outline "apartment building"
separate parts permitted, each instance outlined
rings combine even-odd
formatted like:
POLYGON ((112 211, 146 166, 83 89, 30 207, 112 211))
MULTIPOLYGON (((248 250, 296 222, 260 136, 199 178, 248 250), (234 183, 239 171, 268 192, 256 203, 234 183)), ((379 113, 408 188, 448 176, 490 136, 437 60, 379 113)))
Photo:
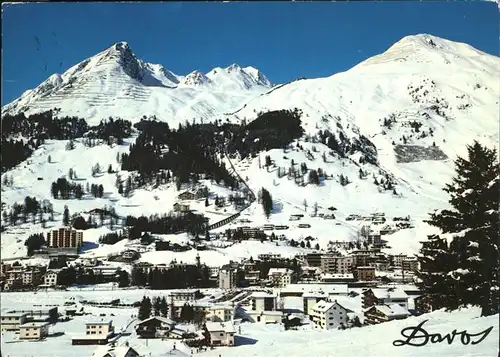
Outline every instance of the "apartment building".
POLYGON ((19 338, 22 340, 40 340, 48 336, 49 332, 49 328, 50 324, 47 322, 29 322, 19 326, 19 331, 20 333, 19 338))
POLYGON ((79 231, 68 227, 65 227, 54 230, 47 233, 47 239, 46 239, 49 248, 75 248, 79 249, 83 243, 83 231, 79 231))

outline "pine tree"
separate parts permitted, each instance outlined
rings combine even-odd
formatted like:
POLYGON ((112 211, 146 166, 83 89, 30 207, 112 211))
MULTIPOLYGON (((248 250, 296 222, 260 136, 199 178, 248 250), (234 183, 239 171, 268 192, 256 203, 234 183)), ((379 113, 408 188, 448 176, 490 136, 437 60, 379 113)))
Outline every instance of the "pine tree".
POLYGON ((69 224, 69 211, 68 206, 65 205, 64 207, 63 220, 63 224, 66 226, 70 225, 69 224))
POLYGON ((261 193, 261 201, 264 212, 264 213, 267 219, 270 215, 272 211, 272 209, 273 203, 271 194, 264 188, 262 188, 261 193))
POLYGON ((156 297, 153 307, 154 307, 154 316, 160 316, 161 305, 161 301, 160 297, 156 297))
POLYGON ((481 307, 483 316, 488 316, 499 312, 500 290, 498 282, 499 274, 499 266, 498 257, 500 245, 498 241, 499 207, 500 169, 497 159, 497 153, 495 149, 491 150, 474 141, 473 145, 467 146, 468 157, 466 159, 459 157, 455 162, 456 175, 444 189, 450 196, 451 209, 433 213, 427 223, 440 229, 442 233, 451 237, 451 242, 448 247, 444 246, 440 247, 439 253, 433 252, 425 252, 419 259, 426 267, 422 268, 421 278, 423 287, 432 294, 433 290, 427 287, 436 287, 428 273, 424 269, 439 271, 446 276, 443 289, 438 291, 442 295, 447 295, 441 299, 452 302, 447 308, 451 309, 469 304, 481 307), (442 268, 443 262, 448 263, 442 268))
POLYGON ((146 297, 144 296, 141 302, 138 313, 138 317, 141 321, 150 317, 152 308, 151 302, 149 297, 146 297))

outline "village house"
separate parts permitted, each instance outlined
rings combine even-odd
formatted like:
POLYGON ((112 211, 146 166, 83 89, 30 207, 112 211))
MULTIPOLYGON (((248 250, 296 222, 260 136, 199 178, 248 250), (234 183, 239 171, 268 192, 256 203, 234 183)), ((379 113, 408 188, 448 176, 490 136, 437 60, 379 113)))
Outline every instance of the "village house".
POLYGON ((371 266, 360 266, 356 267, 356 277, 358 281, 374 281, 375 279, 375 267, 371 266))
POLYGON ((23 324, 19 326, 20 333, 19 338, 23 340, 40 340, 48 336, 49 332, 49 322, 29 322, 23 324))
POLYGON ((209 346, 234 346, 234 337, 235 331, 234 327, 232 323, 214 322, 207 322, 205 325, 206 336, 208 340, 209 346))
POLYGON ((342 326, 346 326, 348 319, 347 313, 350 311, 345 308, 335 301, 329 301, 321 300, 313 307, 311 317, 313 322, 316 327, 327 330, 336 329, 342 326))
POLYGON ((190 191, 185 191, 178 195, 178 198, 181 200, 195 200, 197 198, 195 193, 190 191))
POLYGON ((284 268, 270 268, 268 273, 268 277, 271 282, 272 282, 273 286, 281 288, 285 287, 289 284, 291 283, 292 271, 292 270, 284 268))
POLYGON ((376 324, 388 321, 395 320, 404 319, 411 315, 406 308, 401 306, 397 304, 392 304, 390 305, 374 305, 369 308, 364 312, 365 318, 365 323, 370 324, 376 324))
POLYGON ((159 316, 153 316, 142 321, 137 324, 135 328, 137 335, 143 338, 157 338, 166 336, 170 331, 172 331, 176 323, 171 319, 159 316))
POLYGON ((362 292, 363 298, 362 296, 363 308, 366 309, 372 306, 379 305, 387 305, 398 304, 408 310, 408 296, 403 290, 395 288, 381 289, 374 288, 372 289, 368 289, 362 292))
POLYGON ((132 261, 136 260, 140 257, 140 253, 138 251, 128 249, 130 250, 126 250, 121 253, 121 258, 124 260, 128 261, 132 261))
POLYGON ((86 322, 86 328, 85 335, 78 336, 72 339, 72 345, 103 345, 107 344, 109 339, 113 336, 114 332, 114 327, 111 320, 106 321, 86 322))
POLYGON ((175 203, 173 206, 174 211, 177 212, 186 212, 190 211, 190 206, 187 204, 179 203, 175 203))
POLYGON ((27 319, 27 313, 25 313, 14 311, 5 311, 1 313, 0 319, 0 323, 1 331, 19 331, 19 326, 25 323, 27 319))
POLYGON ((426 313, 432 312, 434 309, 433 307, 431 298, 427 295, 420 295, 422 296, 415 297, 414 300, 414 308, 416 316, 426 313))

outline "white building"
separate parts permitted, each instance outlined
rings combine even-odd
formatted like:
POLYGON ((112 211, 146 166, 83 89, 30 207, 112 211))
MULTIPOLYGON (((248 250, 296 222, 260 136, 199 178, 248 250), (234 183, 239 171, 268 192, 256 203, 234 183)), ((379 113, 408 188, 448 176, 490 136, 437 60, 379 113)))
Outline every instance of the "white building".
POLYGON ((44 278, 44 287, 52 287, 57 285, 57 279, 59 270, 49 270, 45 273, 44 278))
POLYGON ((223 322, 230 321, 233 319, 234 315, 234 307, 219 305, 209 306, 207 317, 206 315, 207 320, 214 322, 223 322))
POLYGON ((114 333, 114 328, 111 320, 105 320, 107 321, 90 322, 86 323, 86 335, 93 335, 105 338, 109 337, 110 335, 114 333))
POLYGON ((322 300, 313 307, 311 317, 313 322, 316 327, 327 330, 337 329, 341 326, 347 326, 348 316, 347 317, 348 310, 335 301, 331 302, 322 300))
POLYGON ((29 322, 19 326, 20 335, 19 336, 20 339, 29 340, 38 340, 42 339, 47 336, 48 336, 49 332, 49 322, 29 322))
POLYGON ((282 288, 285 287, 291 283, 292 270, 284 268, 270 268, 268 274, 268 278, 273 282, 275 286, 282 288))
POLYGON ((212 346, 234 346, 234 338, 235 330, 233 324, 228 322, 224 323, 220 322, 207 322, 205 325, 206 329, 209 334, 210 344, 212 346))

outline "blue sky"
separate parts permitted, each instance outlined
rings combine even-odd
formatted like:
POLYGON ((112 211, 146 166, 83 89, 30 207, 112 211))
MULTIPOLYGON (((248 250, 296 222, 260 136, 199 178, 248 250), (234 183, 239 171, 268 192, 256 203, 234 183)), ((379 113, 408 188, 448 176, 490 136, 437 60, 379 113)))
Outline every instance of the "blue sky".
POLYGON ((498 55, 499 49, 498 9, 496 3, 484 2, 370 2, 240 3, 47 3, 2 6, 2 105, 14 99, 27 89, 35 87, 53 73, 62 73, 73 65, 120 41, 126 41, 138 57, 148 62, 161 64, 177 74, 186 74, 196 69, 206 72, 217 66, 225 67, 233 63, 259 68, 273 83, 282 83, 298 77, 322 77, 346 70, 363 60, 385 50, 404 36, 419 33, 428 33, 455 41, 466 42, 481 50, 498 55))

